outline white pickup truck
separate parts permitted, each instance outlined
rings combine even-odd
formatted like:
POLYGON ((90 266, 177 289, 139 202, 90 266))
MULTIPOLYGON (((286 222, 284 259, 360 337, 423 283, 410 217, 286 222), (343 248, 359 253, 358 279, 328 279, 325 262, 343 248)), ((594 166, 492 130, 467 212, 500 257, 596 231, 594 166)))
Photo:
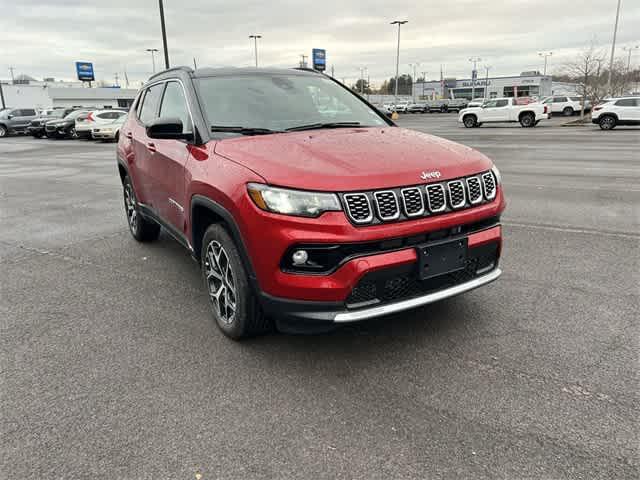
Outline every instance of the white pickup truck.
POLYGON ((549 106, 533 103, 522 105, 518 104, 516 99, 512 98, 496 98, 488 100, 478 107, 467 108, 460 111, 458 121, 463 123, 466 128, 480 127, 483 123, 496 122, 518 122, 524 127, 535 127, 541 120, 551 118, 551 112, 549 106))

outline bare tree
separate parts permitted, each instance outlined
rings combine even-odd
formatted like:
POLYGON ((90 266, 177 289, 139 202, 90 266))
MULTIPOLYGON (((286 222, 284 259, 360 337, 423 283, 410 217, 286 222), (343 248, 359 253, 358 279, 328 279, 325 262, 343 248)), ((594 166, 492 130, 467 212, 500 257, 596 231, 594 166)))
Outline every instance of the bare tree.
POLYGON ((594 45, 596 41, 592 40, 590 46, 581 51, 577 56, 575 60, 567 64, 565 69, 567 75, 576 79, 580 90, 578 93, 582 94, 581 105, 580 119, 584 121, 585 101, 588 100, 599 101, 598 83, 600 82, 600 68, 601 64, 604 60, 604 53, 594 45))

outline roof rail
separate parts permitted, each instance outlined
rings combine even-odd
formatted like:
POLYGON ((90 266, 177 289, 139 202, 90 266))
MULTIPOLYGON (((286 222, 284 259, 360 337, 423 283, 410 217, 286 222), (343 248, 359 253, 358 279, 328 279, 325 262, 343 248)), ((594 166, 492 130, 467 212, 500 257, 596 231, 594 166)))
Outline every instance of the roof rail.
POLYGON ((194 71, 191 67, 185 66, 177 66, 162 71, 154 74, 147 79, 149 80, 153 79, 168 72, 175 71, 183 71, 189 73, 193 73, 194 71))

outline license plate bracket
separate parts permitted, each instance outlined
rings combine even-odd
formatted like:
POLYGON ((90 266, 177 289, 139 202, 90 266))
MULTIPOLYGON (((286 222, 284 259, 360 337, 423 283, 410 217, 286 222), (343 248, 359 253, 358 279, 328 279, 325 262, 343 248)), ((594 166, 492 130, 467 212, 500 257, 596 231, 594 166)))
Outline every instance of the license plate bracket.
POLYGON ((418 256, 418 265, 419 269, 418 273, 420 280, 426 280, 438 276, 443 275, 464 269, 466 264, 468 247, 468 237, 443 242, 424 244, 420 245, 416 248, 418 256))

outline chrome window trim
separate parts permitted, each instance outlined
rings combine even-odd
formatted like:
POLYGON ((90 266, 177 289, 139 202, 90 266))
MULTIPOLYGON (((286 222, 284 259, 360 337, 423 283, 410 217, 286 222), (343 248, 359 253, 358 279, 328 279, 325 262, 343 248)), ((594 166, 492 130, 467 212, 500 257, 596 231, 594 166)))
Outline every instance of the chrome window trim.
POLYGON ((471 205, 475 205, 481 203, 483 200, 483 189, 482 180, 477 176, 470 176, 465 179, 465 182, 467 186, 468 194, 469 192, 468 198, 469 202, 471 205), (474 179, 476 179, 478 182, 478 186, 480 189, 480 195, 479 195, 477 200, 473 201, 471 198, 470 191, 471 193, 471 188, 468 181, 474 179))
POLYGON ((497 181, 495 177, 491 171, 489 171, 482 174, 482 185, 484 197, 488 200, 492 200, 496 197, 498 185, 497 186, 497 181), (494 187, 492 195, 490 197, 487 193, 485 178, 489 174, 493 180, 494 184, 494 187))
POLYGON ((439 213, 445 211, 447 206, 447 194, 443 184, 437 183, 439 184, 430 184, 425 186, 425 191, 427 199, 428 208, 431 213, 439 213), (434 210, 431 205, 431 201, 429 191, 429 187, 440 187, 443 197, 443 205, 439 210, 434 210))
POLYGON ((376 207, 376 211, 380 220, 385 221, 390 221, 398 219, 400 216, 400 207, 396 193, 392 190, 380 190, 373 193, 374 200, 376 207), (391 216, 383 216, 381 212, 378 199, 378 195, 384 194, 391 193, 394 199, 395 204, 396 208, 396 213, 391 216))
POLYGON ((462 208, 466 205, 466 193, 465 189, 464 184, 461 180, 455 180, 447 182, 447 193, 450 205, 452 209, 456 210, 462 208), (463 198, 462 203, 454 204, 453 199, 451 195, 451 184, 459 184, 462 190, 462 194, 463 198))
POLYGON ((420 216, 424 215, 425 211, 425 203, 423 194, 419 187, 411 187, 407 188, 400 189, 400 194, 401 194, 404 212, 407 217, 411 218, 420 216), (404 196, 404 192, 409 190, 417 191, 421 201, 421 208, 419 212, 411 214, 408 213, 406 205, 406 201, 404 196))
POLYGON ((345 210, 348 216, 354 223, 359 224, 363 224, 370 223, 373 219, 373 209, 370 201, 368 196, 364 193, 349 193, 343 195, 345 206, 345 210), (357 196, 364 196, 366 200, 369 210, 369 215, 366 219, 358 220, 353 217, 351 213, 351 208, 348 201, 348 197, 354 197, 357 196))
MULTIPOLYGON (((191 122, 191 132, 186 132, 195 135, 195 130, 196 128, 189 100, 186 89, 182 80, 176 77, 170 77, 172 78, 167 78, 145 85, 143 89, 143 93, 139 101, 139 107, 141 108, 144 102, 148 89, 159 84, 165 84, 158 105, 155 119, 160 118, 160 112, 166 88, 166 83, 175 81, 179 83, 183 89, 184 97, 191 122)), ((136 119, 140 125, 147 126, 139 119, 139 108, 136 108, 136 119)))

